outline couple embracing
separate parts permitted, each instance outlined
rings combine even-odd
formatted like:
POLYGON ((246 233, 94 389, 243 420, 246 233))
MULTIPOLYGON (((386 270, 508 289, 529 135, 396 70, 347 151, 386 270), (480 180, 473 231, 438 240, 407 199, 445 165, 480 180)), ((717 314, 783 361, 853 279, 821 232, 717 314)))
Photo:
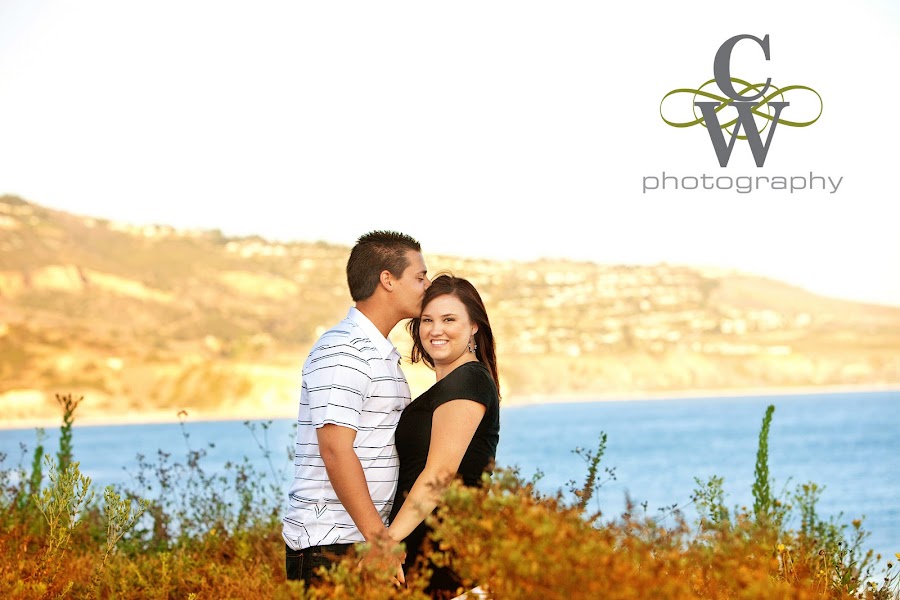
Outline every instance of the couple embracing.
POLYGON ((499 383, 493 336, 483 302, 474 287, 466 280, 445 274, 429 281, 419 242, 404 234, 378 230, 361 236, 352 250, 347 265, 347 279, 354 305, 344 320, 321 336, 304 362, 295 454, 295 468, 283 530, 287 578, 315 584, 317 567, 330 565, 363 541, 382 550, 403 541, 406 547, 405 563, 394 566, 402 583, 405 574, 425 563, 433 573, 427 592, 437 599, 455 596, 461 583, 451 568, 420 561, 428 531, 424 519, 435 509, 449 480, 457 476, 467 485, 480 485, 482 473, 490 471, 499 438, 499 383), (401 356, 387 336, 403 318, 413 339, 412 362, 423 361, 435 371, 436 383, 414 401, 400 366, 401 356))

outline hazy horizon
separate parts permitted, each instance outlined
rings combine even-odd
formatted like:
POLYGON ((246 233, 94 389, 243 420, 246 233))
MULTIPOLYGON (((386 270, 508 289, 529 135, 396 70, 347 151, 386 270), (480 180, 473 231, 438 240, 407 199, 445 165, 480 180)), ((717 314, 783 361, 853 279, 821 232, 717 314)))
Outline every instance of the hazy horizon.
MULTIPOLYGON (((750 271, 737 267, 676 262, 663 260, 652 262, 606 262, 595 260, 579 259, 563 256, 542 256, 528 259, 506 258, 497 258, 452 252, 430 252, 427 247, 427 240, 419 240, 423 245, 423 254, 427 257, 444 256, 450 258, 461 258, 502 262, 527 263, 545 260, 552 261, 569 261, 612 266, 650 266, 659 265, 680 266, 706 270, 728 272, 776 280, 817 294, 821 296, 861 303, 900 308, 900 301, 896 304, 873 302, 868 302, 850 297, 844 297, 819 293, 787 280, 760 273, 750 271)), ((324 243, 345 247, 349 250, 353 242, 332 241, 321 239, 280 239, 270 238, 258 233, 238 234, 229 234, 216 228, 197 227, 191 228, 181 228, 168 223, 127 221, 111 219, 102 215, 86 215, 42 205, 24 198, 19 198, 32 204, 53 210, 59 210, 78 217, 106 220, 115 225, 138 228, 147 227, 170 227, 181 233, 196 232, 211 232, 218 231, 227 238, 238 239, 259 238, 271 244, 312 243, 324 243)), ((442 270, 441 265, 428 264, 429 272, 433 274, 442 270)))
MULTIPOLYGON (((0 5, 0 119, 0 191, 49 208, 137 225, 157 223, 184 229, 217 229, 229 236, 257 235, 271 241, 316 240, 348 246, 370 229, 395 229, 412 234, 429 254, 521 261, 554 258, 606 264, 682 264, 734 270, 769 277, 830 297, 900 307, 900 244, 891 200, 898 149, 885 145, 881 128, 871 126, 870 99, 900 94, 900 79, 886 76, 900 52, 900 12, 885 0, 780 3, 766 0, 749 14, 741 5, 722 5, 703 0, 678 5, 656 0, 618 6, 615 28, 605 7, 587 1, 560 5, 460 2, 449 6, 415 3, 297 4, 275 0, 245 6, 203 1, 185 4, 166 0, 148 5, 103 1, 15 0, 0 5), (661 99, 674 88, 696 88, 713 76, 713 57, 726 39, 741 34, 770 37, 770 59, 751 41, 735 46, 732 76, 814 89, 822 100, 821 118, 809 127, 778 126, 763 168, 756 166, 745 141, 737 144, 727 167, 721 167, 703 127, 673 128, 660 119, 661 99), (732 188, 644 190, 642 180, 663 177, 822 177, 840 188, 787 191, 764 187, 743 194, 732 188)), ((794 121, 809 120, 803 95, 785 93, 794 121)))

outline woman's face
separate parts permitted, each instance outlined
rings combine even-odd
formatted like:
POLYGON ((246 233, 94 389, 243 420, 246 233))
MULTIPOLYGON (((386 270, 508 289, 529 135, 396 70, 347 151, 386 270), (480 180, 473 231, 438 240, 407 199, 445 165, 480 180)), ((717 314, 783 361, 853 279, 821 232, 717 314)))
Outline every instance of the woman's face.
POLYGON ((424 307, 420 318, 419 337, 424 349, 432 359, 436 367, 456 366, 471 359, 475 356, 468 352, 467 346, 477 330, 477 325, 471 322, 464 304, 455 295, 445 294, 433 299, 424 307))

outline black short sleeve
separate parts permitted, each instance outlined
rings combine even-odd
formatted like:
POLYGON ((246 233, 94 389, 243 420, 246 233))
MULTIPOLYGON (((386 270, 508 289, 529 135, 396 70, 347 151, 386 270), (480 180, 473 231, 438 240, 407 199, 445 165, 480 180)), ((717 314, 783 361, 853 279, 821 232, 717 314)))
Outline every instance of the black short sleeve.
POLYGON ((462 365, 452 372, 442 381, 443 385, 436 389, 431 401, 432 409, 453 400, 463 399, 475 401, 488 408, 499 403, 496 387, 488 371, 480 362, 470 362, 462 365))

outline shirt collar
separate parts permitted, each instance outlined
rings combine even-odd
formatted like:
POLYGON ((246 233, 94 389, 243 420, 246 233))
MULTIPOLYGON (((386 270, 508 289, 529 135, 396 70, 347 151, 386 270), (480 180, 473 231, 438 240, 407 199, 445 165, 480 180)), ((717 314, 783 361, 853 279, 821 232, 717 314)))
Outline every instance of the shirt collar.
POLYGON ((399 359, 399 352, 396 348, 378 329, 364 314, 355 307, 351 307, 348 312, 347 318, 357 325, 367 336, 373 343, 383 359, 387 359, 394 352, 399 359))

